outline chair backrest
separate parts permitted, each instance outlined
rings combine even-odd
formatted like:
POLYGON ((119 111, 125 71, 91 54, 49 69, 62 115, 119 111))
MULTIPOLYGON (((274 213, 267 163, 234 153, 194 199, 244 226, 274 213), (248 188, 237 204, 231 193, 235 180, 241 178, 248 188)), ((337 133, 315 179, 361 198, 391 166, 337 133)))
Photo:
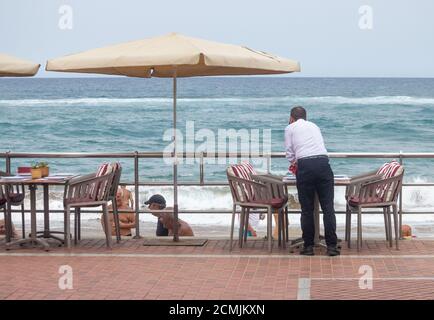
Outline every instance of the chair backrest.
MULTIPOLYGON (((95 175, 96 177, 100 177, 109 173, 113 173, 113 179, 106 187, 108 188, 107 199, 111 200, 115 198, 120 180, 122 169, 122 168, 119 162, 114 162, 112 163, 104 163, 99 166, 97 171, 95 175)), ((98 187, 100 186, 95 186, 98 187)))
POLYGON ((117 163, 112 163, 112 166, 114 166, 114 172, 113 181, 108 195, 110 199, 115 199, 118 189, 120 181, 122 170, 122 168, 119 162, 115 162, 117 163))
POLYGON ((79 203, 85 203, 107 201, 108 199, 110 189, 113 182, 114 172, 109 172, 105 174, 97 177, 93 175, 82 177, 74 178, 69 181, 65 187, 64 198, 64 204, 79 203))
POLYGON ((388 202, 395 201, 401 188, 404 171, 404 167, 395 160, 392 161, 381 166, 377 172, 377 174, 382 176, 384 180, 385 179, 390 179, 387 183, 381 185, 376 189, 377 197, 381 198, 384 202, 388 202), (397 179, 392 179, 390 178, 395 178, 397 179))
POLYGON ((247 182, 249 181, 253 181, 252 177, 256 172, 251 164, 247 162, 242 162, 244 163, 229 166, 227 169, 227 174, 228 180, 233 198, 234 201, 241 202, 248 202, 254 199, 255 195, 254 189, 252 185, 247 182), (243 182, 236 178, 248 180, 243 182), (234 177, 235 179, 231 178, 234 177))

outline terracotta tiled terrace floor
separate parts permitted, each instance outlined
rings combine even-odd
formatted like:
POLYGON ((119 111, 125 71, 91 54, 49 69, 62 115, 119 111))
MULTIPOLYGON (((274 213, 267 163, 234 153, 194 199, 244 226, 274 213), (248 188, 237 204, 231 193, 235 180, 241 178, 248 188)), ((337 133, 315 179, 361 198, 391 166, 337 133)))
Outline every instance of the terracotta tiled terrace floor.
POLYGON ((294 253, 274 247, 272 254, 267 253, 266 242, 260 240, 249 240, 246 247, 240 250, 237 246, 229 253, 228 240, 209 240, 203 247, 171 246, 143 246, 143 240, 124 240, 119 244, 115 244, 112 250, 106 249, 104 240, 84 240, 70 251, 54 247, 48 253, 36 248, 22 248, 6 251, 3 238, 0 242, 0 299, 434 299, 434 240, 400 240, 400 251, 387 247, 385 241, 367 240, 359 253, 354 249, 347 249, 344 242, 341 256, 332 258, 324 255, 324 249, 317 247, 315 257, 302 257, 294 253), (59 285, 66 276, 58 270, 66 265, 72 268, 72 289, 61 289, 59 285), (372 273, 372 283, 369 277, 372 273))

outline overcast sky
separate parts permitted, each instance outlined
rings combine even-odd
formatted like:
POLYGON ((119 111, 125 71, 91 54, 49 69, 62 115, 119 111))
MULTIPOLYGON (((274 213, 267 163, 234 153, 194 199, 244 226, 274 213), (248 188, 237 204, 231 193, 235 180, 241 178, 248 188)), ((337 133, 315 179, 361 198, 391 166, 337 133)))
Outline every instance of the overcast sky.
POLYGON ((202 0, 46 0, 0 0, 0 51, 43 64, 39 76, 73 76, 73 74, 48 73, 43 70, 47 59, 116 43, 161 35, 171 32, 177 32, 210 40, 244 45, 300 61, 303 72, 295 76, 310 76, 327 77, 340 76, 363 77, 434 77, 434 0, 298 0, 216 0, 212 1, 202 0), (58 13, 63 5, 68 5, 71 10, 58 13), (72 25, 64 19, 72 11, 72 25), (368 4, 372 10, 372 22, 369 9, 359 8, 368 4))

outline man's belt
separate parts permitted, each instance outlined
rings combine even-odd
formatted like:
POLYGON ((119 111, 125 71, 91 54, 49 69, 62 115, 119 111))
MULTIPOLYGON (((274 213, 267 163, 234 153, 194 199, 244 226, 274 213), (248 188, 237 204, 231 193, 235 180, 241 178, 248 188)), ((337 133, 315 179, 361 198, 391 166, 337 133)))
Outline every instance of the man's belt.
POLYGON ((313 155, 315 156, 310 156, 301 158, 296 161, 311 159, 319 159, 323 158, 328 159, 328 156, 326 155, 313 155))

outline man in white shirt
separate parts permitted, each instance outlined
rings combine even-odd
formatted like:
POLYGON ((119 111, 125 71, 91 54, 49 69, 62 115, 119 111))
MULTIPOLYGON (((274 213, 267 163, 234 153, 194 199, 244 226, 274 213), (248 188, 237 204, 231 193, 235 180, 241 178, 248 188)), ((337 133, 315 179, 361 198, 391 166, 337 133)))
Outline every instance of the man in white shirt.
POLYGON ((290 167, 296 172, 296 176, 298 195, 302 210, 301 219, 302 236, 304 241, 304 247, 299 253, 303 255, 315 255, 313 250, 315 233, 314 220, 314 207, 315 193, 317 193, 322 208, 325 233, 325 237, 327 245, 327 254, 331 256, 339 255, 340 253, 337 247, 336 222, 334 207, 334 176, 329 161, 321 132, 317 125, 306 120, 306 110, 302 107, 298 106, 291 109, 290 123, 285 129, 285 144, 286 156, 290 163, 290 167))

